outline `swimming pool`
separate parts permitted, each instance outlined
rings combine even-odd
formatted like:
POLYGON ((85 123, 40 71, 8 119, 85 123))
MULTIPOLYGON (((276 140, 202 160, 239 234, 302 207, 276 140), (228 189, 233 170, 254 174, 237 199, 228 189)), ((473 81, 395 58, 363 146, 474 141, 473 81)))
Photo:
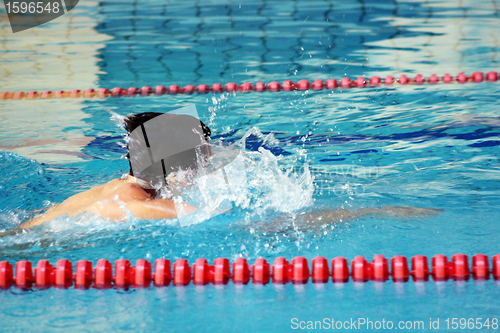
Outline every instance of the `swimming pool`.
MULTIPOLYGON (((247 258, 251 263, 261 256, 272 262, 277 256, 314 258, 343 256, 349 260, 360 254, 371 260, 375 254, 408 256, 465 253, 498 254, 499 154, 498 82, 474 84, 383 86, 367 89, 192 95, 176 95, 110 99, 43 99, 2 102, 0 228, 9 230, 28 217, 33 211, 61 201, 71 195, 120 176, 129 169, 123 158, 123 131, 114 125, 103 106, 123 115, 142 111, 168 111, 194 102, 202 119, 212 128, 214 139, 235 143, 256 127, 264 136, 252 135, 246 140, 247 155, 255 161, 254 175, 260 182, 251 197, 253 205, 187 227, 173 221, 130 221, 114 225, 95 218, 61 219, 40 228, 0 239, 1 259, 10 261, 47 259, 53 264, 62 257, 71 261, 126 258, 132 261, 185 258, 192 264, 198 258, 247 258), (377 207, 386 205, 403 205, 444 209, 438 216, 405 218, 373 217, 306 227, 294 226, 293 214, 339 208, 351 209, 377 207), (275 178, 290 169, 288 180, 275 178)), ((3 27, 2 90, 58 90, 187 84, 327 79, 344 77, 431 74, 498 70, 498 4, 494 1, 463 2, 459 5, 436 1, 380 2, 280 1, 234 2, 230 1, 130 2, 81 3, 69 15, 28 32, 13 35, 3 27)), ((447 331, 446 318, 492 318, 499 313, 499 284, 491 280, 480 282, 374 283, 316 284, 196 286, 116 290, 21 290, 13 288, 0 293, 4 305, 0 315, 6 330, 49 331, 144 330, 292 331, 294 318, 301 321, 358 319, 408 321, 440 320, 440 331, 447 331)))

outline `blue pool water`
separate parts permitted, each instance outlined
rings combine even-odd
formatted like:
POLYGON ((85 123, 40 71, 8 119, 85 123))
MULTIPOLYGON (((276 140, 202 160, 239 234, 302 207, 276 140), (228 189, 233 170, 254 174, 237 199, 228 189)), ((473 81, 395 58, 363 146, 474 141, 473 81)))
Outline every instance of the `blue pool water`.
MULTIPOLYGON (((177 221, 139 221, 134 219, 114 224, 92 216, 64 217, 39 227, 0 238, 0 259, 10 261, 47 259, 54 264, 59 259, 77 260, 120 259, 187 259, 191 264, 198 258, 247 258, 250 263, 261 256, 272 262, 278 256, 307 258, 344 256, 349 260, 360 254, 371 260, 375 254, 408 256, 464 253, 493 255, 499 253, 500 153, 499 83, 399 86, 348 90, 176 96, 122 99, 5 101, 1 102, 0 175, 0 228, 7 232, 40 210, 91 187, 121 176, 128 168, 121 129, 114 124, 104 107, 122 115, 134 112, 169 111, 194 102, 202 120, 211 127, 214 141, 236 143, 247 135, 245 150, 251 180, 249 205, 186 227, 177 221), (410 206, 445 210, 436 216, 421 217, 369 216, 347 221, 329 218, 327 210, 373 208, 385 206, 410 206), (317 216, 304 223, 304 214, 317 216)), ((356 1, 259 1, 111 2, 79 4, 69 21, 55 21, 25 34, 7 35, 0 63, 3 73, 2 90, 59 89, 199 84, 339 78, 366 75, 435 74, 498 70, 499 53, 499 4, 494 1, 464 1, 459 4, 436 1, 356 1)), ((312 321, 330 318, 343 321, 360 318, 398 322, 421 320, 429 332, 429 320, 440 320, 440 331, 456 331, 446 327, 446 318, 498 318, 500 286, 495 280, 480 282, 366 283, 246 286, 196 286, 117 290, 8 290, 0 293, 2 302, 1 321, 6 331, 183 331, 260 332, 293 331, 292 319, 312 321)))

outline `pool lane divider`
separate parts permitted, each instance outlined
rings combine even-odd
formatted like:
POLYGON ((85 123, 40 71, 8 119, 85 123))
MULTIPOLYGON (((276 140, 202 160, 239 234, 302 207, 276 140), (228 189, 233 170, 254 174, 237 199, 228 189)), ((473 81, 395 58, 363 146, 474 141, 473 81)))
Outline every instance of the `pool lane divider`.
POLYGON ((86 260, 79 260, 73 273, 73 263, 64 259, 59 260, 54 268, 47 260, 40 260, 33 271, 31 261, 18 261, 15 265, 15 278, 13 265, 6 261, 0 261, 0 289, 7 289, 13 286, 21 289, 67 288, 73 286, 79 289, 96 288, 100 289, 115 288, 119 289, 148 287, 152 285, 158 287, 168 286, 170 283, 175 286, 185 286, 191 282, 196 285, 216 284, 223 285, 232 280, 234 284, 247 284, 251 281, 255 284, 285 284, 290 282, 294 284, 306 284, 310 278, 313 283, 327 283, 330 278, 333 283, 346 283, 351 279, 355 282, 377 281, 382 282, 387 281, 391 277, 394 282, 421 281, 427 281, 431 278, 436 281, 445 281, 451 279, 457 281, 466 281, 471 277, 475 280, 487 280, 492 276, 494 280, 500 280, 500 254, 493 256, 490 270, 489 259, 485 254, 474 254, 471 267, 465 254, 454 254, 450 262, 445 255, 436 255, 432 258, 430 267, 426 256, 418 255, 411 257, 411 271, 406 257, 399 255, 394 256, 389 262, 383 255, 375 255, 371 263, 362 256, 357 256, 351 261, 350 270, 347 259, 343 257, 336 257, 329 262, 325 257, 319 256, 312 260, 311 270, 306 257, 295 257, 290 264, 284 257, 277 257, 272 266, 263 258, 257 258, 251 267, 245 258, 238 258, 231 264, 227 258, 216 258, 212 266, 205 258, 198 259, 191 267, 186 259, 179 259, 173 263, 173 270, 168 259, 157 259, 154 263, 154 272, 150 262, 144 259, 138 259, 133 267, 128 259, 120 259, 115 262, 114 276, 112 264, 107 259, 99 259, 94 269, 91 262, 86 260))
POLYGON ((77 89, 69 91, 45 91, 39 92, 35 91, 23 92, 0 92, 0 100, 8 100, 60 98, 87 98, 128 97, 158 95, 156 96, 183 94, 189 95, 195 92, 199 94, 231 92, 261 92, 268 91, 273 92, 286 91, 324 90, 322 89, 333 90, 338 88, 345 89, 354 88, 377 87, 382 85, 391 86, 396 84, 407 85, 439 84, 437 83, 449 84, 456 82, 462 84, 470 82, 479 83, 484 81, 495 82, 499 80, 499 72, 489 72, 485 74, 481 72, 474 72, 469 76, 462 72, 455 77, 446 74, 440 78, 434 73, 427 78, 418 73, 413 79, 403 74, 397 79, 392 76, 382 78, 375 76, 368 78, 362 77, 352 80, 347 76, 339 80, 329 79, 325 81, 318 79, 312 82, 304 79, 294 82, 286 79, 281 85, 277 80, 269 83, 259 82, 253 84, 246 82, 239 85, 232 82, 222 85, 218 83, 209 86, 205 84, 196 85, 187 85, 183 87, 176 85, 171 85, 167 87, 160 85, 153 88, 146 86, 141 88, 133 87, 126 89, 117 87, 110 90, 106 88, 81 90, 77 89))

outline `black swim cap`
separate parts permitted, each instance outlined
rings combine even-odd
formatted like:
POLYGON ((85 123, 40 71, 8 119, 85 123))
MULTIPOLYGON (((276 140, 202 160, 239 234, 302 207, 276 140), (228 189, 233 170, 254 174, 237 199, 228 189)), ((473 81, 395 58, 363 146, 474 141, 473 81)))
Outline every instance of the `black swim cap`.
MULTIPOLYGON (((197 118, 188 114, 160 113, 143 113, 125 118, 125 127, 129 133, 128 142, 130 169, 130 174, 146 181, 154 186, 159 184, 166 185, 165 178, 172 172, 189 169, 196 170, 198 166, 198 153, 208 153, 207 144, 211 133, 209 128, 197 118)), ((192 107, 195 111, 194 105, 186 108, 192 107)))

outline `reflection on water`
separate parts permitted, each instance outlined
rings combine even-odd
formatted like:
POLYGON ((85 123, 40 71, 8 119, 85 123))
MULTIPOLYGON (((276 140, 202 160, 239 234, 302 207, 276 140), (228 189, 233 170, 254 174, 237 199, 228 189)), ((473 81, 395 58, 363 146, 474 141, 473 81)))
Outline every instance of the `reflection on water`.
POLYGON ((114 37, 113 43, 108 43, 100 57, 107 71, 100 79, 103 86, 118 86, 163 84, 166 80, 178 84, 226 82, 251 82, 290 79, 328 79, 334 77, 368 75, 387 75, 421 73, 425 75, 451 73, 494 70, 498 63, 499 41, 497 32, 499 13, 498 1, 464 1, 450 3, 441 1, 362 1, 352 2, 311 0, 282 2, 277 0, 255 1, 251 3, 202 3, 193 0, 181 5, 162 6, 155 2, 146 3, 139 9, 110 2, 103 5, 101 13, 107 17, 107 24, 98 26, 97 31, 114 37), (112 14, 118 11, 125 14, 131 25, 126 27, 120 19, 112 14), (147 12, 158 13, 153 17, 144 18, 147 12))
POLYGON ((82 152, 82 148, 88 145, 95 138, 87 136, 85 132, 87 116, 82 111, 83 106, 80 100, 38 100, 8 101, 2 106, 2 132, 0 136, 0 150, 12 152, 43 163, 48 163, 52 165, 82 161, 93 158, 82 152))
POLYGON ((382 16, 379 20, 385 20, 398 32, 389 39, 368 43, 368 46, 387 50, 384 54, 371 53, 367 54, 368 66, 376 68, 384 68, 389 63, 393 65, 383 71, 373 70, 366 74, 373 75, 389 75, 395 72, 420 73, 427 75, 444 71, 452 73, 494 69, 500 60, 498 53, 500 49, 500 40, 497 33, 499 6, 495 1, 488 2, 462 1, 453 4, 439 1, 434 1, 423 3, 414 1, 399 2, 410 14, 418 4, 423 15, 400 15, 400 9, 395 8, 396 15, 382 16), (411 35, 399 33, 404 27, 411 33, 411 35), (483 63, 478 65, 479 55, 483 63), (477 24, 479 18, 481 23, 477 24))
POLYGON ((53 91, 60 90, 83 89, 92 88, 98 85, 98 75, 102 71, 97 65, 97 53, 111 37, 96 31, 95 28, 101 18, 96 13, 98 3, 93 1, 86 1, 81 3, 72 11, 46 24, 14 34, 9 25, 3 24, 0 30, 0 90, 5 91, 24 91, 35 90, 40 91, 49 90, 53 91))
MULTIPOLYGON (((80 3, 75 9, 51 22, 28 30, 13 34, 9 25, 5 24, 0 28, 0 91, 51 91, 94 88, 98 87, 98 75, 101 71, 97 64, 97 53, 111 37, 96 31, 95 28, 101 18, 96 12, 98 3, 93 1, 86 1, 80 3)), ((1 106, 2 132, 0 138, 0 150, 15 152, 23 156, 42 162, 58 164, 79 161, 90 158, 80 150, 92 140, 84 134, 86 115, 80 111, 83 107, 82 102, 77 100, 53 101, 36 100, 32 101, 3 101, 1 106)))

